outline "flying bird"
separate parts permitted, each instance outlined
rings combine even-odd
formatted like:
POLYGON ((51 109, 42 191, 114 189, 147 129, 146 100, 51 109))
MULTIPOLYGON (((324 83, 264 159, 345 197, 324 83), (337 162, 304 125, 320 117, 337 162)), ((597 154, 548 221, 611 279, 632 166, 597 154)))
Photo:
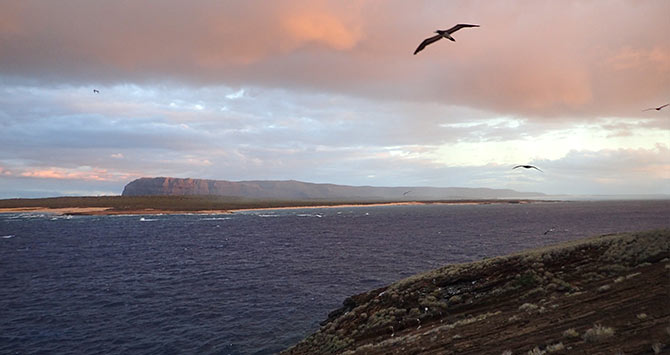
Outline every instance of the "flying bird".
POLYGON ((93 89, 93 93, 100 93, 99 90, 95 89, 93 89))
POLYGON ((403 196, 405 196, 411 192, 411 190, 405 192, 404 191, 403 196))
POLYGON ((426 47, 426 46, 443 38, 446 38, 452 41, 456 40, 450 35, 462 28, 473 27, 479 27, 479 25, 467 24, 458 24, 447 30, 436 30, 437 35, 428 38, 423 41, 418 47, 413 54, 415 55, 426 47))
POLYGON ((666 104, 658 107, 649 108, 642 111, 656 110, 659 111, 670 104, 666 104))
POLYGON ((518 165, 512 168, 515 169, 516 169, 521 167, 527 169, 535 169, 541 172, 543 172, 542 170, 532 165, 518 165))

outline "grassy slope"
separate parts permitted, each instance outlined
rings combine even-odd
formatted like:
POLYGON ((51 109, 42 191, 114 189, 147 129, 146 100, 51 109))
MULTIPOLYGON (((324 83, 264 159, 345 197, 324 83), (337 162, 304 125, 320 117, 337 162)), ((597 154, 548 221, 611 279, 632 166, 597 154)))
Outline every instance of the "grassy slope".
POLYGON ((580 353, 596 354, 633 353, 638 354, 670 351, 670 229, 630 234, 600 236, 544 249, 471 263, 448 266, 402 280, 389 286, 347 298, 342 308, 331 313, 321 329, 284 353, 289 354, 341 353, 354 354, 505 354, 580 353))

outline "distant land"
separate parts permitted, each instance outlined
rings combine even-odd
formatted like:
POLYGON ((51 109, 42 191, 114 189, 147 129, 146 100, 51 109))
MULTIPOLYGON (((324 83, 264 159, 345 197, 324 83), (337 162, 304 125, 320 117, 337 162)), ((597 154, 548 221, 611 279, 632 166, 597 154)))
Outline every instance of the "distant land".
POLYGON ((237 182, 222 180, 215 180, 163 177, 146 177, 132 181, 125 186, 122 196, 187 196, 191 195, 210 196, 225 196, 243 198, 285 200, 360 201, 424 201, 447 200, 545 198, 545 194, 537 192, 521 192, 509 189, 447 187, 415 187, 411 186, 397 187, 353 186, 320 183, 309 183, 292 180, 282 181, 263 180, 255 181, 241 181, 237 182))

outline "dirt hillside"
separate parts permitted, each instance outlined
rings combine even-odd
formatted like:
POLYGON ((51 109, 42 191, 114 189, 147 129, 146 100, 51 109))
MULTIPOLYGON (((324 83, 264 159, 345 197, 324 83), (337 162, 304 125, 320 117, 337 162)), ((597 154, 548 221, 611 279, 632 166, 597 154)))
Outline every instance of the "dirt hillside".
POLYGON ((389 286, 347 298, 340 309, 333 311, 318 331, 282 354, 553 354, 643 354, 670 353, 670 229, 637 233, 599 236, 552 247, 465 264, 451 265, 399 281, 389 286))

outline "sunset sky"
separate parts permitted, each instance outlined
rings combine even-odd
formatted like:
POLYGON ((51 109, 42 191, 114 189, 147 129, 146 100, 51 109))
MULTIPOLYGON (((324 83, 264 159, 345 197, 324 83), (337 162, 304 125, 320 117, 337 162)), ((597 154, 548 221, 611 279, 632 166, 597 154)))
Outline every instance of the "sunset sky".
POLYGON ((307 182, 383 186, 490 187, 559 194, 670 194, 670 106, 658 111, 644 109, 670 103, 670 0, 445 1, 366 0, 224 1, 178 1, 0 0, 0 198, 120 194, 125 184, 139 177, 167 176, 230 180, 298 180, 307 182), (437 29, 447 29, 458 22, 482 25, 453 33, 456 42, 440 40, 414 56, 417 45, 437 29), (511 168, 516 164, 535 164, 545 172, 511 168))

